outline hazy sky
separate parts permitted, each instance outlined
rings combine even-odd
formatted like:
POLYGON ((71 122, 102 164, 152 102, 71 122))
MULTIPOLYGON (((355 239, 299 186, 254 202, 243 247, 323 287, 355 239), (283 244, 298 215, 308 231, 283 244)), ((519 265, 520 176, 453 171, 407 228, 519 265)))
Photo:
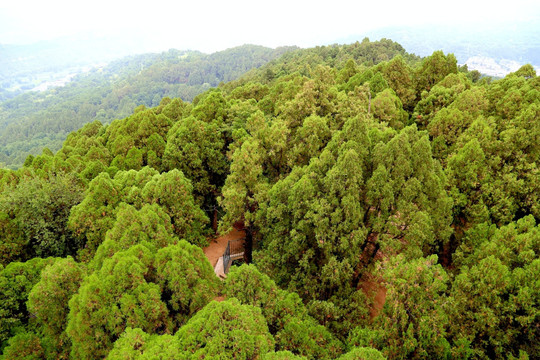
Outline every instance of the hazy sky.
POLYGON ((438 2, 431 0, 405 0, 370 1, 368 5, 361 1, 346 1, 342 0, 310 1, 279 0, 265 1, 242 0, 200 1, 137 1, 95 0, 82 2, 71 0, 0 0, 0 44, 30 43, 68 35, 89 33, 93 35, 128 34, 144 43, 152 50, 165 50, 169 48, 194 49, 209 52, 249 43, 274 47, 284 45, 296 45, 304 47, 328 43, 352 35, 360 35, 366 31, 391 25, 446 24, 461 25, 490 20, 490 23, 504 21, 529 21, 535 18, 540 20, 540 0, 487 1, 459 0, 438 2))

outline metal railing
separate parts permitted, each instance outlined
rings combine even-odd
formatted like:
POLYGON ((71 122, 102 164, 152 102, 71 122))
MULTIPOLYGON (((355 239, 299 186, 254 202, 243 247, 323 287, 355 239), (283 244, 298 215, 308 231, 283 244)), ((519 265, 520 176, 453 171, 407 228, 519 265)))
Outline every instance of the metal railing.
POLYGON ((235 240, 228 241, 227 246, 223 255, 223 259, 224 273, 227 273, 231 265, 233 260, 238 259, 243 257, 244 251, 244 238, 235 240))

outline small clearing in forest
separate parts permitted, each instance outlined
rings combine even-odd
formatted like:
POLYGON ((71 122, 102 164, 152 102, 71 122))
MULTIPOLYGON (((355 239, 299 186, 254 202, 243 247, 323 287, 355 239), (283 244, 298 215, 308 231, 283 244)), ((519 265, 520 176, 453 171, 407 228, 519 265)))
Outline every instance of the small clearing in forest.
POLYGON ((236 240, 245 237, 245 232, 234 228, 231 232, 217 238, 210 240, 210 245, 203 249, 203 251, 213 267, 217 264, 218 260, 223 254, 227 246, 228 241, 232 240, 236 240))

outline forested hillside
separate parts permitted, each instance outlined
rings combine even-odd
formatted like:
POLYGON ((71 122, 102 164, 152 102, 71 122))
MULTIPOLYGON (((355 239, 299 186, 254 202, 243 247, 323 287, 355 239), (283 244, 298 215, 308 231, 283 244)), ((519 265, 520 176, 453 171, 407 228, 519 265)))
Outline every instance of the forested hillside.
POLYGON ((20 167, 29 154, 38 155, 45 146, 56 153, 69 133, 94 120, 98 120, 105 124, 112 120, 127 117, 138 105, 157 106, 163 97, 181 98, 185 101, 190 101, 197 95, 221 82, 235 79, 249 70, 260 66, 294 48, 269 49, 261 46, 245 45, 209 55, 194 51, 184 51, 172 50, 159 54, 147 54, 129 57, 115 61, 106 66, 78 76, 64 87, 59 87, 41 92, 28 92, 9 100, 0 103, 0 162, 6 167, 15 168, 20 167))
POLYGON ((148 47, 145 40, 139 37, 135 42, 118 33, 104 37, 96 34, 79 34, 72 32, 68 36, 28 43, 24 42, 18 44, 9 40, 5 43, 0 43, 0 100, 4 100, 49 81, 54 81, 78 69, 97 64, 101 64, 116 60, 131 54, 149 52, 140 50, 148 47))
POLYGON ((138 106, 130 116, 104 124, 97 120, 71 133, 57 153, 45 149, 41 155, 28 157, 20 170, 1 170, 0 187, 0 359, 537 359, 539 354, 540 257, 540 79, 530 64, 498 81, 479 80, 478 74, 457 66, 455 56, 438 51, 423 59, 410 54, 391 40, 365 41, 289 52, 238 79, 204 91, 190 102, 164 96, 157 106, 138 106), (216 227, 221 235, 238 226, 246 233, 245 264, 232 267, 225 281, 219 280, 201 249, 214 239, 216 227))
POLYGON ((368 32, 368 37, 377 39, 386 36, 400 43, 409 51, 421 55, 428 55, 435 49, 443 49, 453 53, 460 64, 465 64, 469 58, 478 56, 487 57, 498 61, 503 60, 524 63, 529 63, 536 67, 540 66, 540 30, 536 24, 536 19, 514 23, 506 22, 475 23, 463 27, 439 24, 435 27, 424 24, 418 24, 410 26, 394 26, 375 30, 368 32))

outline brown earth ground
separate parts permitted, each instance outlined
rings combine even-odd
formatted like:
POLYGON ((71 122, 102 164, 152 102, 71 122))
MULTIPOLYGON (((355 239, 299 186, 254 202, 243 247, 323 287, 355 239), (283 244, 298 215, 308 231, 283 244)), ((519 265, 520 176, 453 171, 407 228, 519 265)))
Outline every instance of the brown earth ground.
POLYGON ((210 240, 210 245, 203 249, 206 256, 214 268, 219 258, 223 255, 223 254, 227 246, 228 241, 233 240, 239 239, 245 237, 245 232, 237 229, 234 227, 232 231, 222 236, 210 240))
MULTIPOLYGON (((372 272, 368 271, 362 277, 358 286, 372 302, 369 307, 370 317, 372 320, 379 314, 383 307, 386 300, 387 290, 383 285, 382 277, 378 276, 374 276, 372 272)), ((377 238, 377 234, 368 238, 368 243, 362 254, 361 263, 367 266, 368 263, 372 261, 379 261, 386 262, 387 258, 376 244, 377 238)))
POLYGON ((377 279, 373 277, 364 280, 360 283, 360 287, 369 299, 370 297, 373 301, 370 307, 370 318, 373 319, 377 316, 382 309, 384 305, 386 298, 387 291, 385 287, 381 283, 380 279, 377 279))
MULTIPOLYGON (((210 240, 210 245, 203 249, 203 250, 210 263, 212 264, 212 267, 215 267, 219 259, 223 254, 227 246, 228 241, 233 240, 239 239, 245 237, 245 232, 234 228, 233 230, 225 235, 210 240)), ((225 295, 221 295, 214 298, 214 300, 220 302, 225 300, 225 295)))

